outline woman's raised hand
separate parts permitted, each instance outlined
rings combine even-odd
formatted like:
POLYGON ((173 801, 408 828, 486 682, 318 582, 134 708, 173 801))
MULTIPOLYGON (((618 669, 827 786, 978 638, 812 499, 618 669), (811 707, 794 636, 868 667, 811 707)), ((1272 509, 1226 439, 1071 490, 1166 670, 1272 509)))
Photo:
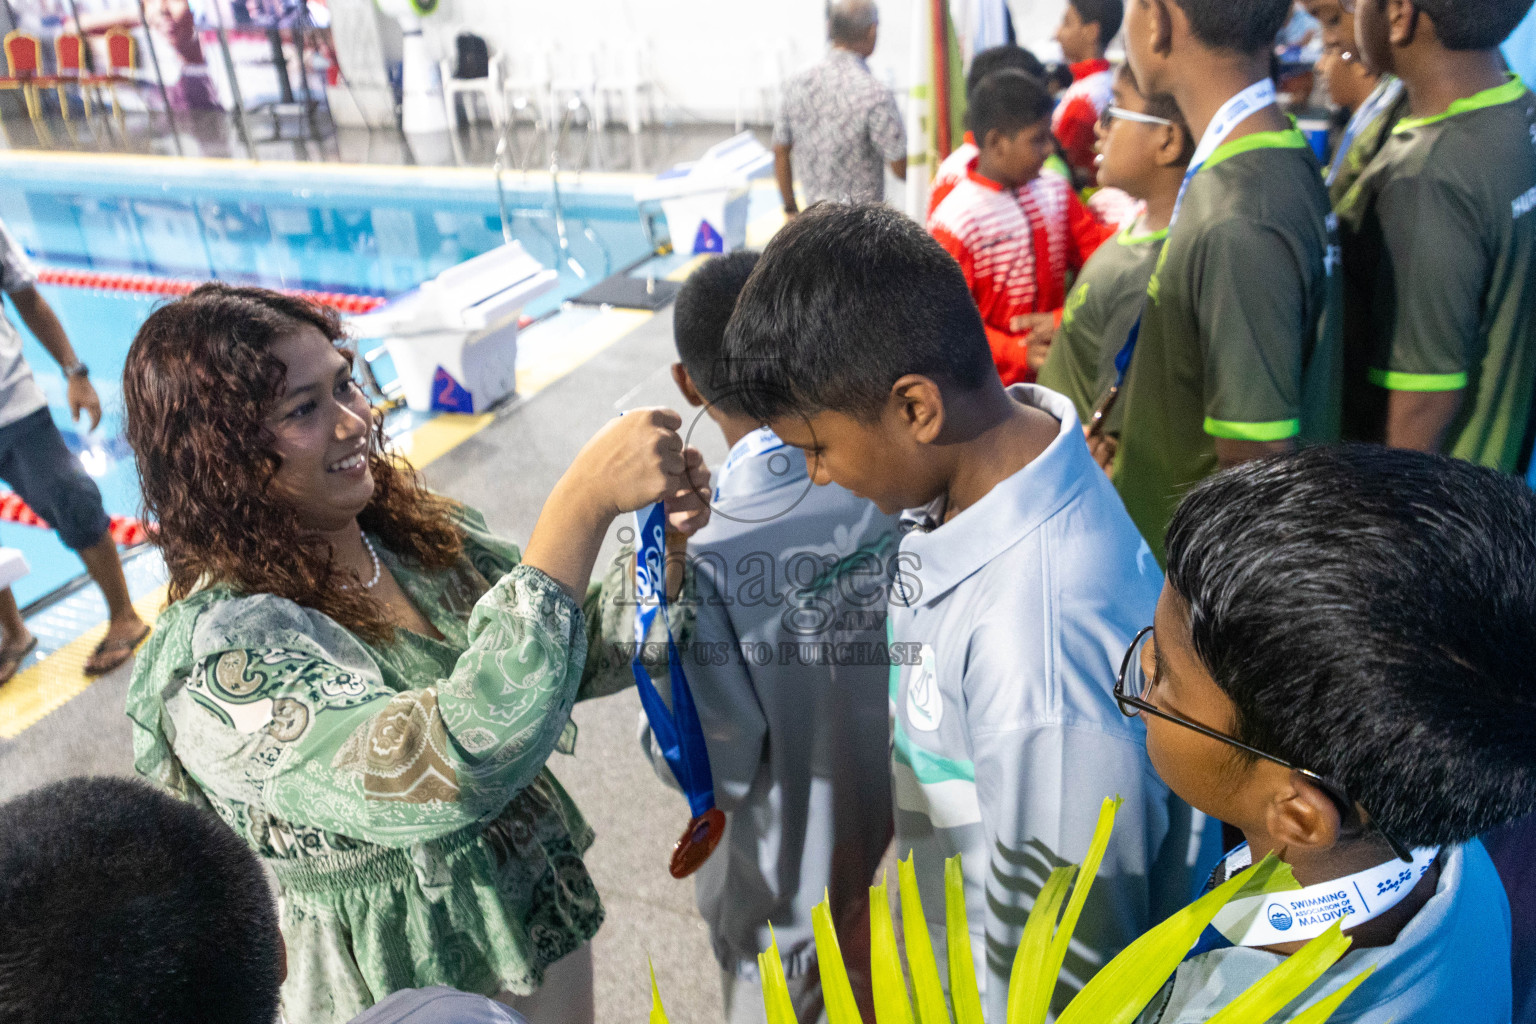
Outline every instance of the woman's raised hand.
POLYGON ((595 509, 610 518, 671 498, 687 488, 689 466, 682 439, 678 432, 683 420, 675 411, 663 408, 634 408, 605 425, 579 452, 566 477, 594 503, 595 509))
POLYGON ((678 431, 683 421, 676 412, 663 408, 634 409, 609 422, 582 448, 549 497, 524 554, 524 562, 545 572, 577 599, 583 594, 604 536, 616 517, 665 500, 672 529, 685 534, 700 528, 708 518, 709 475, 697 450, 686 449, 678 431))

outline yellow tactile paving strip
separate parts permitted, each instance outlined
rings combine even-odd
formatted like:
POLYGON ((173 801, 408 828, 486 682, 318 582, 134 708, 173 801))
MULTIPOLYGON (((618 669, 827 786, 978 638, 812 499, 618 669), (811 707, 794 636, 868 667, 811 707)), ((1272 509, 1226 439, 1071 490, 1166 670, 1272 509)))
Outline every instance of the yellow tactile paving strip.
MULTIPOLYGON (((0 689, 0 739, 11 739, 82 692, 96 680, 83 675, 83 667, 106 632, 107 624, 103 621, 54 653, 20 672, 0 689)), ((135 609, 145 621, 152 622, 165 605, 166 588, 162 586, 135 603, 135 609)))
MULTIPOLYGON (((83 667, 107 629, 104 622, 22 671, 0 688, 0 738, 9 741, 87 689, 95 680, 83 675, 83 667)), ((597 355, 655 316, 651 312, 608 308, 588 322, 574 329, 556 357, 518 372, 518 394, 529 398, 597 355)), ((495 421, 495 413, 468 416, 443 414, 428 421, 397 440, 401 453, 419 470, 495 421)), ((784 220, 777 211, 748 225, 748 245, 760 248, 784 220)), ((165 605, 166 587, 160 587, 134 604, 144 621, 153 622, 165 605)), ((669 280, 682 281, 707 257, 699 256, 668 273, 669 280)))

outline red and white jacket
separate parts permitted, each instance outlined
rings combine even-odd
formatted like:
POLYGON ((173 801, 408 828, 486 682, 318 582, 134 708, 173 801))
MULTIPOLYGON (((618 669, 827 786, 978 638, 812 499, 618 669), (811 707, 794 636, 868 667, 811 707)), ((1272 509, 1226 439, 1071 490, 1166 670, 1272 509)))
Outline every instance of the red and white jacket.
POLYGON ((1050 311, 1059 319, 1066 298, 1068 272, 1077 272, 1100 244, 1115 232, 1091 218, 1067 181, 1053 174, 1042 174, 1018 188, 1009 189, 976 173, 974 157, 965 176, 931 214, 927 229, 959 263, 984 322, 994 359, 1005 385, 1034 380, 1027 364, 1026 333, 1016 333, 1011 324, 1016 316, 1050 311))
POLYGON ((1095 126, 1102 113, 1112 102, 1113 73, 1109 62, 1101 58, 1080 62, 1071 66, 1074 82, 1063 94, 1052 116, 1052 129, 1076 175, 1091 184, 1095 180, 1094 153, 1096 139, 1095 126))
POLYGON ((927 215, 930 219, 942 202, 959 183, 965 179, 969 168, 980 154, 972 132, 966 130, 961 145, 942 161, 931 184, 928 200, 927 215))

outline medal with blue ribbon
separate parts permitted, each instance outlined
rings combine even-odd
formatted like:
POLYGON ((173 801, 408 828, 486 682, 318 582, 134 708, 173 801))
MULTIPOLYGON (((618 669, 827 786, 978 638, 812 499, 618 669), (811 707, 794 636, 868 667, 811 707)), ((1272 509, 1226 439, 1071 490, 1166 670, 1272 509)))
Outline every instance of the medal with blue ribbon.
POLYGON ((635 650, 632 666, 642 706, 665 762, 685 794, 693 817, 674 847, 669 868, 674 878, 685 878, 698 869, 717 847, 725 828, 725 815, 715 806, 713 782, 705 739, 667 616, 665 516, 664 504, 659 503, 636 514, 638 537, 636 568, 637 611, 635 619, 635 650), (642 659, 646 640, 658 614, 667 633, 667 657, 672 701, 670 709, 653 683, 642 659))

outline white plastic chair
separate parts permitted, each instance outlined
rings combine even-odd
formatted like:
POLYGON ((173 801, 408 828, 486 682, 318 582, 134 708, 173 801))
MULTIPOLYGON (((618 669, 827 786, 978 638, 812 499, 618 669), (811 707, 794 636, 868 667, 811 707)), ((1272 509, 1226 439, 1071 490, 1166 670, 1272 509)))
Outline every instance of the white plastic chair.
POLYGON ((474 119, 470 98, 478 95, 484 100, 493 126, 499 131, 505 122, 505 101, 503 77, 500 55, 492 53, 489 58, 487 76, 481 78, 463 79, 454 77, 455 68, 454 62, 446 59, 440 62, 440 69, 444 101, 449 125, 454 127, 458 122, 456 101, 458 97, 465 97, 464 109, 466 121, 473 123, 474 119))
POLYGON ((638 134, 643 123, 653 123, 656 118, 656 84, 650 72, 650 63, 647 45, 635 42, 611 42, 605 48, 605 58, 599 71, 596 89, 600 102, 606 107, 610 99, 617 98, 622 104, 630 134, 638 134), (642 96, 645 100, 646 110, 643 120, 641 109, 642 96))

